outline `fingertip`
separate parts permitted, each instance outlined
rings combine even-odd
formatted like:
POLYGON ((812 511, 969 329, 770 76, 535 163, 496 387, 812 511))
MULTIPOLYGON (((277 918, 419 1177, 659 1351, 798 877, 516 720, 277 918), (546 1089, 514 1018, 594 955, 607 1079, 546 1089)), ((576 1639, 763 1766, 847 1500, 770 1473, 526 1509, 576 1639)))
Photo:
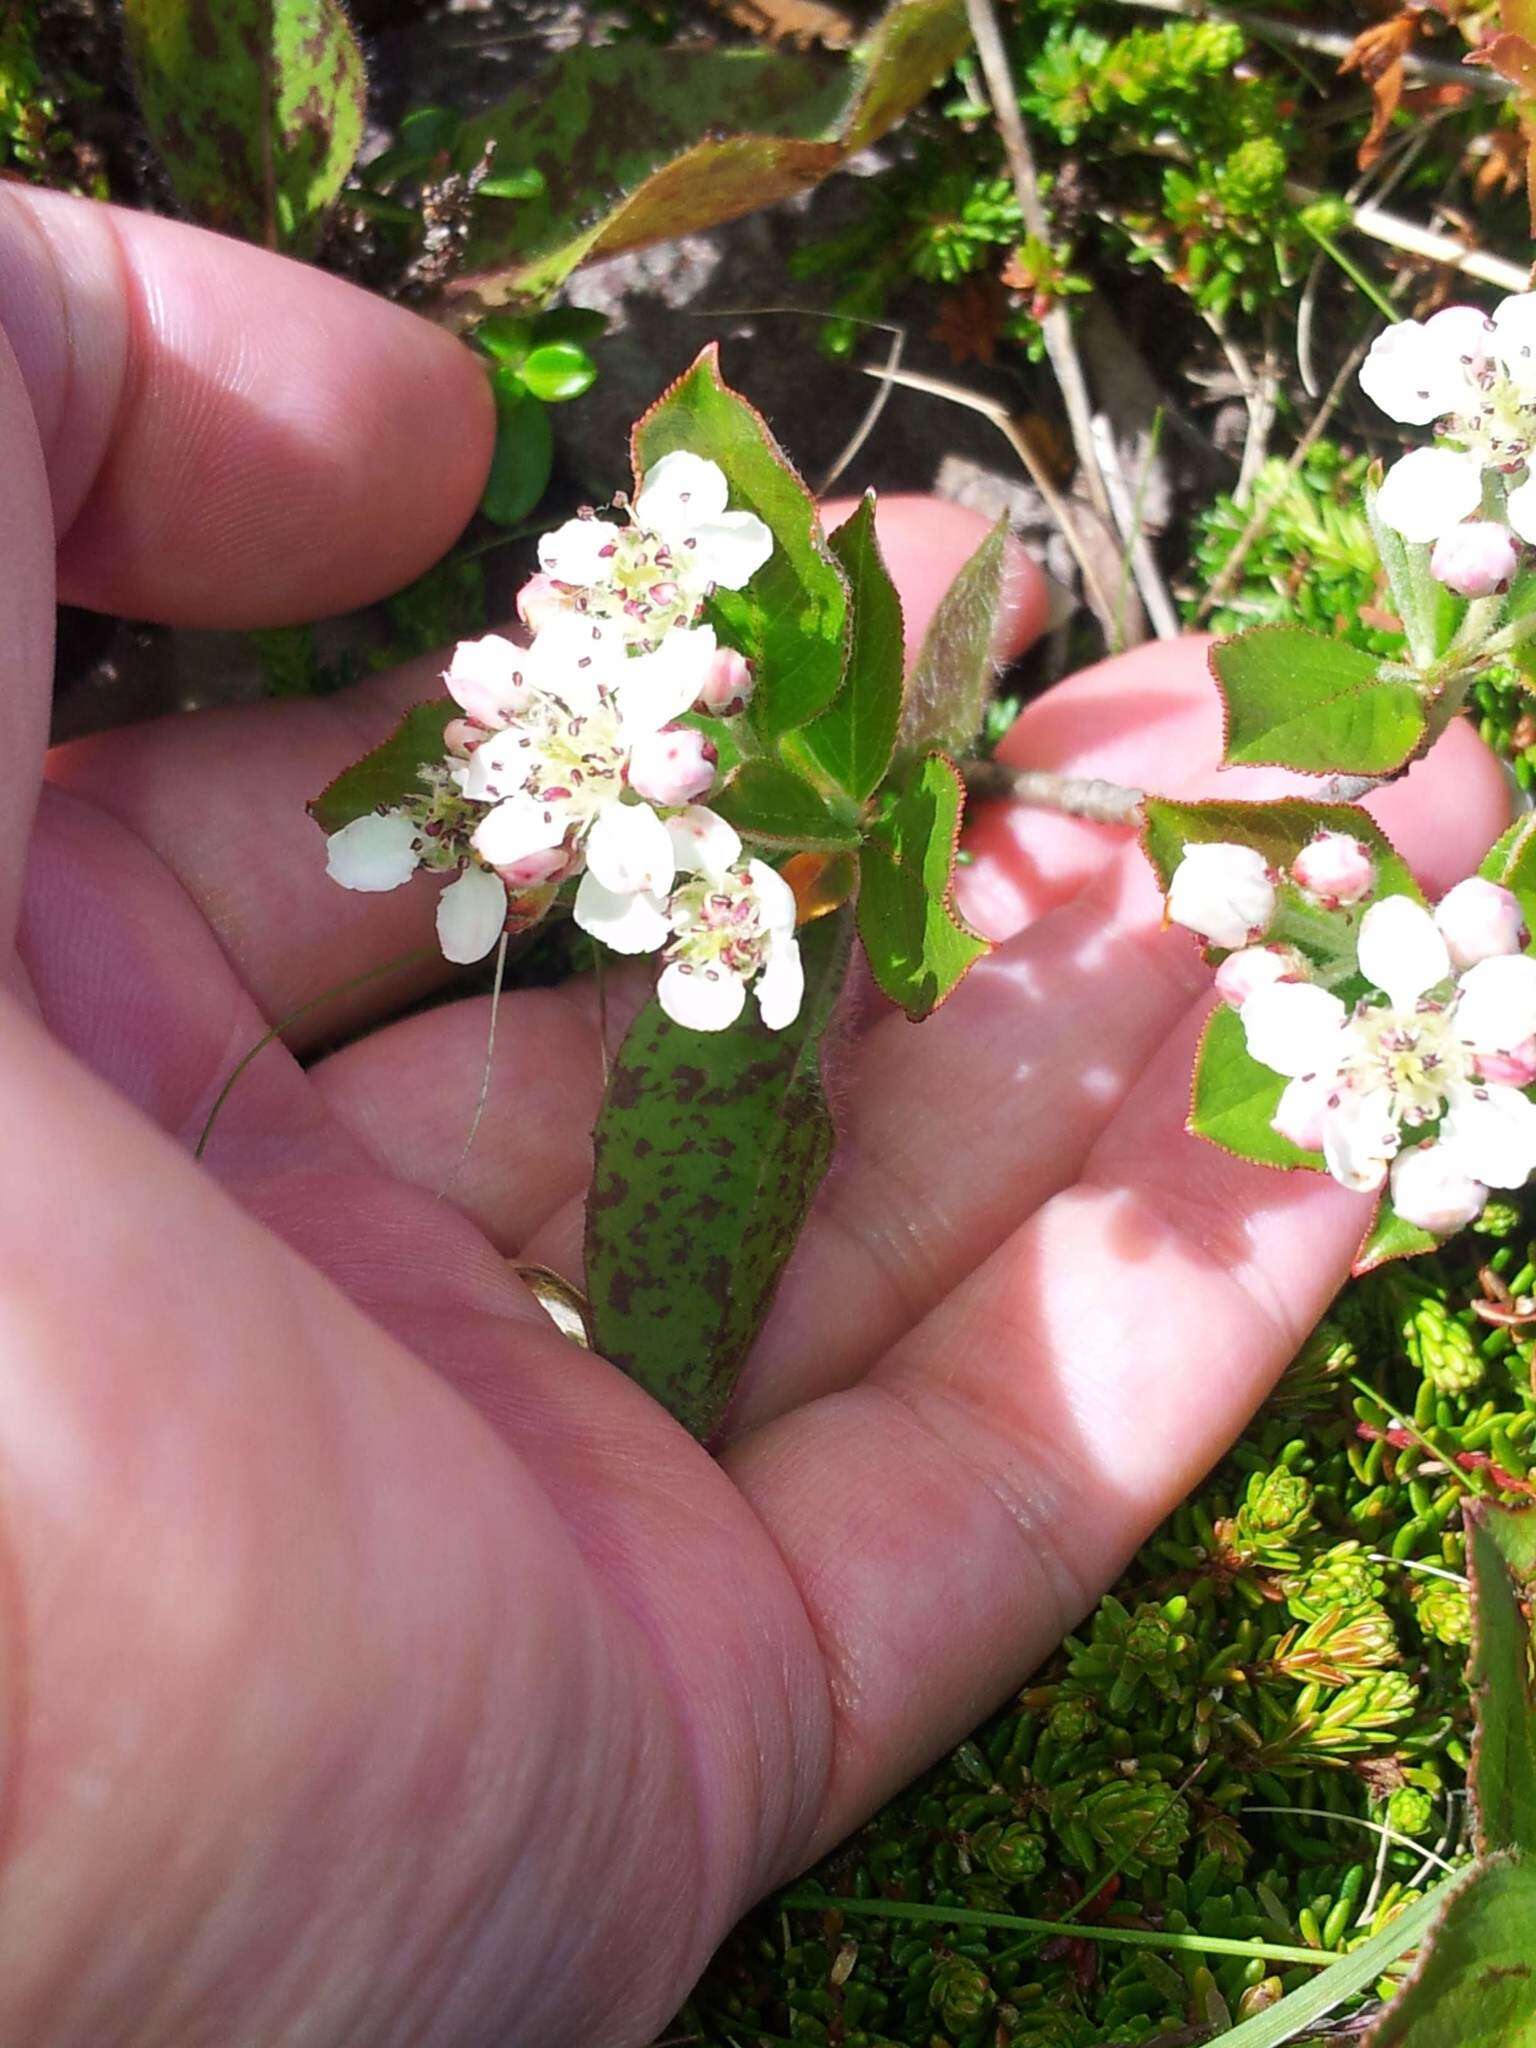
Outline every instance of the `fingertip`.
MULTIPOLYGON (((903 602, 906 659, 913 661, 940 600, 960 569, 986 538, 993 522, 974 510, 934 496, 914 493, 882 495, 876 503, 876 530, 881 552, 903 602)), ((993 652, 1000 664, 1015 659, 1037 639, 1047 623, 1048 603, 1044 575, 1012 533, 1006 539, 1004 573, 993 652)), ((856 509, 857 499, 833 499, 823 506, 824 523, 831 531, 856 509)))
POLYGON ((495 413, 479 363, 461 343, 416 315, 313 268, 180 223, 41 192, 8 192, 0 220, 0 300, 44 436, 60 532, 60 592, 68 602, 188 626, 250 627, 339 613, 400 587, 445 552, 474 510, 490 459, 495 413))
POLYGON ((1466 718, 1455 719, 1425 759, 1415 765, 1403 779, 1366 798, 1364 805, 1404 856, 1429 894, 1436 897, 1472 871, 1510 820, 1514 806, 1508 773, 1466 718))

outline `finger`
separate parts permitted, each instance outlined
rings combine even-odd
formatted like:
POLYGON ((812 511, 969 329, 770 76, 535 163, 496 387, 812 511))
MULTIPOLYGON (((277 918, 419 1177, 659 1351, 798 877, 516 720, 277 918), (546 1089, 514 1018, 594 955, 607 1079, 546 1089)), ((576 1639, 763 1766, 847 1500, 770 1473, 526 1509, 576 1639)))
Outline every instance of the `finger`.
POLYGON ((728 1451, 725 1463, 771 1530, 800 1584, 830 1663, 838 1739, 832 1785, 814 1848, 824 1848, 991 1709, 1090 1607, 1155 1525, 1228 1445, 1345 1275, 1370 1205, 1315 1175, 1266 1173, 1192 1140, 1182 1129, 1198 1015, 1190 1015, 1134 1091, 1091 1158, 1082 1183, 1047 1203, 862 1382, 754 1431, 728 1451))
POLYGON ((66 602, 191 626, 250 626, 336 614, 399 587, 444 551, 473 511, 488 463, 494 415, 485 381, 469 351, 429 323, 312 268, 169 221, 9 184, 0 190, 0 316, 25 378, 48 461, 66 602))
MULTIPOLYGON (((110 811, 153 846, 204 910, 265 1015, 280 1018, 321 990, 432 944, 436 890, 423 880, 387 895, 350 895, 325 880, 322 838, 303 808, 335 774, 386 736, 407 706, 442 693, 442 658, 432 657, 325 701, 198 714, 92 738, 54 756, 53 772, 66 787, 110 811)), ((946 582, 986 534, 979 516, 924 500, 896 501, 880 530, 896 555, 915 556, 913 530, 932 514, 935 533, 907 601, 913 631, 923 628, 946 582)), ((445 969, 429 967, 341 1000, 325 1021, 355 1024, 397 1008, 406 994, 441 979, 445 969)), ((1020 556, 1009 577, 1011 594, 1000 630, 1007 648, 1018 647, 1043 614, 1038 573, 1020 556)))
POLYGON ((46 742, 52 674, 54 603, 54 575, 46 468, 25 386, 17 362, 0 333, 0 450, 5 460, 6 486, 0 493, 0 628, 6 652, 0 685, 0 975, 9 969, 27 840, 37 800, 39 771, 46 742))

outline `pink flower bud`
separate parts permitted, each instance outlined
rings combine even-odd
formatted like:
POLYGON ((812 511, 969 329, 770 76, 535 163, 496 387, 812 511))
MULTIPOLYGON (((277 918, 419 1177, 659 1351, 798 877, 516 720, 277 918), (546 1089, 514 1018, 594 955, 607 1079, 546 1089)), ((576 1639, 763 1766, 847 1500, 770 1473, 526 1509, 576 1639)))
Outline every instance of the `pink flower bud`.
POLYGON ((537 633, 552 620, 567 613, 571 609, 551 576, 541 572, 531 576, 518 591, 515 602, 518 617, 530 633, 537 633))
POLYGON ((1519 901, 1510 890, 1476 875, 1457 884, 1447 893, 1435 910, 1435 920, 1457 969, 1461 971, 1489 958, 1519 952, 1525 936, 1525 925, 1519 901))
POLYGON ((1281 1136, 1301 1149, 1309 1151, 1322 1151, 1332 1082, 1313 1076, 1291 1080, 1284 1089, 1270 1125, 1281 1136))
POLYGON ((534 851, 495 870, 510 890, 528 889, 563 877, 571 865, 572 856, 565 846, 534 851))
POLYGON ((1222 1001, 1237 1009, 1259 989, 1280 981, 1305 979, 1306 968, 1300 954, 1293 948, 1277 945, 1247 947, 1231 954, 1217 968, 1214 986, 1222 1001))
POLYGON ((754 679, 750 665, 736 650, 722 647, 714 654, 698 699, 698 708, 715 716, 731 716, 744 709, 752 694, 754 679))
POLYGON ((672 726, 638 740, 630 756, 628 784, 644 799, 665 806, 684 805, 706 793, 714 782, 716 751, 701 733, 687 727, 672 726))
POLYGON ((1523 1089, 1536 1080, 1536 1035, 1505 1051, 1477 1051, 1475 1057, 1478 1073, 1488 1083, 1503 1083, 1523 1089))
POLYGON ((1181 859, 1171 878, 1166 901, 1168 918, 1223 948, 1242 948, 1262 937, 1274 918, 1277 900, 1273 876, 1261 852, 1240 844, 1224 842, 1196 842, 1185 845, 1181 859))
POLYGON ((1456 594, 1469 598, 1489 595, 1504 589, 1516 571, 1518 555, 1510 530, 1500 523, 1472 518, 1448 529, 1435 543, 1430 564, 1432 574, 1456 594))
POLYGON ((1328 909, 1337 909, 1360 902, 1372 891, 1375 879, 1374 862, 1368 849, 1349 834, 1322 831, 1300 852, 1291 865, 1292 879, 1310 900, 1328 909))
POLYGON ((1447 1235, 1475 1219, 1486 1202, 1488 1189, 1452 1162, 1451 1148, 1431 1142, 1406 1150, 1395 1160, 1391 1172, 1391 1195, 1394 1208, 1404 1220, 1438 1236, 1447 1235))
POLYGON ((448 753, 461 760, 468 759, 476 747, 487 735, 487 729, 476 722, 468 719, 456 718, 448 721, 444 729, 444 745, 448 753))

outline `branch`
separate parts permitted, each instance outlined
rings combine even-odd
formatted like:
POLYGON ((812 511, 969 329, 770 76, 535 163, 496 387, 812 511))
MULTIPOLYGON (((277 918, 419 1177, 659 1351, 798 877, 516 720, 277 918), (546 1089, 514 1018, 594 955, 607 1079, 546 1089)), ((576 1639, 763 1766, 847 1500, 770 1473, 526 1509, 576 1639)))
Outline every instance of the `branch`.
POLYGON ((968 794, 978 798, 1000 798, 1101 824, 1139 826, 1146 792, 1103 779, 1066 776, 1049 771, 1014 768, 994 759, 976 759, 960 764, 968 794))

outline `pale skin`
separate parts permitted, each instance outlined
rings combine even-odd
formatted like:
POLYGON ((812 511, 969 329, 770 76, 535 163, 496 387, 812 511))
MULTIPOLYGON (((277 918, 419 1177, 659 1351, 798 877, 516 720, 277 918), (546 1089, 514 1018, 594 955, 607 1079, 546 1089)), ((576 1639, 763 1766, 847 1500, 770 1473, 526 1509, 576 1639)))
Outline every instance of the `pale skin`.
MULTIPOLYGON (((586 987, 507 997, 486 1123, 450 1201, 440 1201, 480 1085, 488 1007, 476 996, 397 1023, 412 977, 375 984, 334 1008, 360 1036, 307 1069, 274 1046, 232 1096, 203 1169, 189 1151, 216 1088, 269 1021, 322 988, 430 941, 432 887, 362 898, 331 888, 303 802, 434 685, 431 663, 334 701, 204 713, 45 754, 54 583, 67 601, 186 624, 244 626, 338 611, 395 587, 443 551, 474 507, 490 450, 490 407, 472 359, 444 334, 331 280, 181 227, 5 188, 0 194, 3 683, 0 687, 0 1370, 0 1628, 5 1694, 0 1892, 0 2039, 40 2048, 276 2048, 631 2048, 667 2020, 735 1915, 825 1849, 1015 1687, 1236 1434, 1346 1273, 1368 1205, 1325 1181, 1249 1169, 1182 1134, 1190 1060, 1210 978, 1183 934, 1159 935, 1157 895, 1124 832, 1002 809, 977 821, 966 905, 1003 943, 921 1030, 863 1000, 831 1062, 841 1152, 756 1355, 728 1445, 711 1458, 606 1364, 565 1344, 507 1268, 518 1257, 574 1270, 600 1066, 586 987)), ((1177 791, 1211 791, 1219 725, 1199 645, 1149 647, 1066 684, 1025 715, 1006 746, 1013 761, 1177 791)), ((1374 809, 1436 890, 1465 874, 1501 826, 1505 796, 1491 759, 1461 726, 1374 809)), ((915 627, 981 531, 970 516, 912 499, 889 507, 882 530, 915 627)), ((1039 626, 1041 591, 1021 566, 1007 630, 1015 647, 1039 626)))

